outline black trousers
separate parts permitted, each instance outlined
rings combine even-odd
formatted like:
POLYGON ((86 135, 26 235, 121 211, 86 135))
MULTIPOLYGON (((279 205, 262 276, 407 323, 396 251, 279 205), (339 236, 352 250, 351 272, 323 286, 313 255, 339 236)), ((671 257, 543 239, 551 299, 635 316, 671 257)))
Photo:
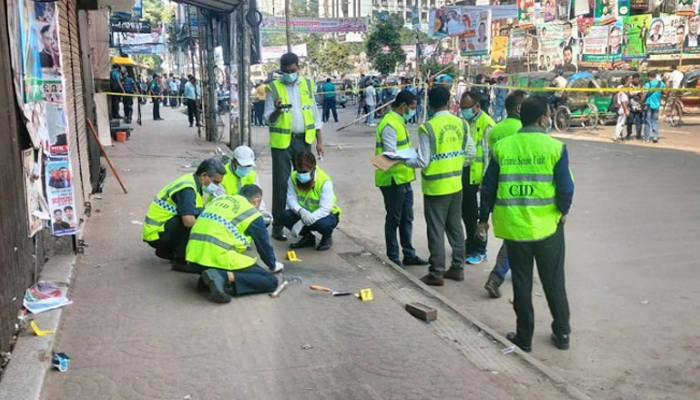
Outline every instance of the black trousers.
POLYGON ((156 249, 162 249, 168 251, 174 251, 176 257, 184 259, 190 232, 190 228, 184 227, 181 216, 175 216, 166 223, 164 231, 160 233, 159 239, 151 242, 147 242, 150 246, 156 249))
POLYGON ((626 139, 629 139, 632 135, 634 125, 636 128, 636 138, 641 140, 642 136, 642 130, 644 123, 644 116, 643 111, 639 110, 640 111, 631 111, 629 116, 626 121, 626 125, 627 131, 626 139))
POLYGON ((565 274, 564 270, 565 258, 565 246, 564 227, 560 224, 553 235, 545 239, 534 242, 525 242, 505 241, 513 279, 514 301, 514 308, 517 319, 517 333, 521 344, 530 346, 534 330, 534 311, 532 303, 533 271, 533 258, 537 263, 538 272, 553 320, 551 328, 554 333, 559 335, 570 333, 570 314, 565 285, 565 274))
POLYGON ((414 215, 413 206, 414 202, 413 191, 410 183, 398 185, 392 180, 391 186, 380 187, 383 196, 386 213, 384 232, 385 230, 385 241, 387 249, 387 257, 391 260, 399 260, 399 242, 397 239, 397 229, 399 232, 399 236, 404 258, 412 258, 416 256, 416 252, 412 244, 412 234, 414 215))
POLYGON ((468 257, 474 254, 485 254, 487 242, 479 239, 476 235, 476 231, 479 211, 477 198, 479 185, 470 185, 470 167, 463 168, 462 179, 463 192, 462 203, 462 219, 464 223, 466 231, 465 252, 468 257))
POLYGON ((322 122, 328 122, 331 112, 335 122, 338 122, 338 117, 336 105, 336 98, 324 98, 323 101, 322 122))
POLYGON ((254 109, 254 125, 261 126, 265 125, 264 124, 264 104, 265 104, 264 100, 262 101, 257 100, 253 103, 254 109))
POLYGON ((196 120, 197 125, 200 125, 198 108, 197 105, 197 101, 193 99, 186 99, 187 112, 188 116, 189 125, 192 126, 195 120, 196 120))
POLYGON ((111 116, 109 116, 113 119, 118 117, 119 115, 119 104, 122 96, 110 95, 111 116))
POLYGON ((160 119, 160 99, 158 98, 153 98, 153 119, 156 120, 160 119))
POLYGON ((133 114, 133 97, 131 97, 125 96, 122 101, 123 101, 124 109, 124 116, 127 123, 131 121, 133 114))
POLYGON ((300 152, 304 151, 311 152, 311 145, 306 143, 303 134, 293 135, 291 141, 290 146, 286 149, 271 149, 273 174, 272 178, 273 182, 272 198, 273 230, 280 230, 284 227, 283 218, 283 214, 286 208, 287 185, 292 171, 293 161, 300 152))

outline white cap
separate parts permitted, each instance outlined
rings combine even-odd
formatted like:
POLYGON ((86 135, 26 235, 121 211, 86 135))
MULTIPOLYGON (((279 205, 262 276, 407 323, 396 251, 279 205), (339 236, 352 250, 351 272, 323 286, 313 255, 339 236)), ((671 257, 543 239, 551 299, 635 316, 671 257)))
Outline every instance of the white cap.
POLYGON ((238 165, 243 166, 241 167, 255 166, 254 158, 255 159, 253 150, 247 146, 239 146, 233 150, 233 158, 237 161, 238 165))

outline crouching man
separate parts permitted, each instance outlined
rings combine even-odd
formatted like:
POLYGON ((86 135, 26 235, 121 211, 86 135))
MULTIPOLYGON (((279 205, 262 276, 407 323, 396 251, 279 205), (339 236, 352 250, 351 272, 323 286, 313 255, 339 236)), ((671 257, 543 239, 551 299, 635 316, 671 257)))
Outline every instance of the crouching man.
POLYGON ((218 303, 229 303, 233 296, 248 294, 273 292, 278 284, 277 278, 270 273, 283 271, 284 265, 276 261, 275 257, 262 216, 258 210, 262 199, 262 190, 256 185, 246 185, 241 188, 238 195, 226 195, 217 197, 208 203, 191 230, 186 252, 186 258, 192 268, 198 268, 202 271, 200 285, 205 285, 209 291, 209 300, 218 303), (269 272, 258 265, 257 258, 245 253, 254 244, 264 264, 269 268, 269 272))

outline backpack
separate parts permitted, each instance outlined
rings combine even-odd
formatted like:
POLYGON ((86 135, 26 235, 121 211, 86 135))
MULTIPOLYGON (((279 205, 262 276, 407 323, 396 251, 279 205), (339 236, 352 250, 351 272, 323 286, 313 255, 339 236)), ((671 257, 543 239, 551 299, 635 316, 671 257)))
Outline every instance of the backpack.
POLYGON ((607 111, 610 113, 618 113, 619 109, 620 109, 619 96, 619 92, 615 94, 611 100, 610 104, 607 111))

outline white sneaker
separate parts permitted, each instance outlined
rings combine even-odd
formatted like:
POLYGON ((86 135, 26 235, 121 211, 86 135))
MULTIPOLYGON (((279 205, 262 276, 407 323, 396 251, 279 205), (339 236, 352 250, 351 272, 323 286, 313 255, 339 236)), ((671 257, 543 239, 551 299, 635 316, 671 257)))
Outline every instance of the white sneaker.
POLYGON ((271 271, 272 274, 276 274, 283 271, 284 269, 284 264, 280 262, 276 261, 274 270, 271 271))

